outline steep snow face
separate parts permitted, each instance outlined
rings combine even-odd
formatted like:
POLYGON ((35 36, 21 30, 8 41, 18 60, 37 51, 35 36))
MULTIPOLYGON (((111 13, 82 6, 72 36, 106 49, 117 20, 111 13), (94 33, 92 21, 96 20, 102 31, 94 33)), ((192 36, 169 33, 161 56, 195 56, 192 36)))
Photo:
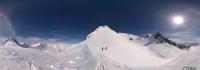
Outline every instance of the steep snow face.
POLYGON ((94 55, 99 54, 100 54, 104 49, 105 51, 107 46, 107 49, 109 49, 116 43, 120 44, 124 44, 123 41, 127 41, 126 42, 128 41, 123 37, 119 35, 114 31, 109 28, 110 27, 104 26, 100 26, 100 27, 95 30, 95 31, 88 35, 88 36, 85 42, 88 46, 90 50, 94 55))
POLYGON ((98 58, 108 58, 112 60, 121 63, 119 64, 124 64, 130 66, 156 66, 164 64, 164 63, 169 62, 166 60, 161 58, 160 56, 154 55, 154 52, 153 52, 147 48, 146 48, 143 46, 136 43, 133 43, 131 42, 126 38, 117 33, 109 28, 110 27, 105 26, 101 26, 98 28, 88 36, 85 42, 88 45, 89 49, 93 55, 97 56, 101 56, 98 58))

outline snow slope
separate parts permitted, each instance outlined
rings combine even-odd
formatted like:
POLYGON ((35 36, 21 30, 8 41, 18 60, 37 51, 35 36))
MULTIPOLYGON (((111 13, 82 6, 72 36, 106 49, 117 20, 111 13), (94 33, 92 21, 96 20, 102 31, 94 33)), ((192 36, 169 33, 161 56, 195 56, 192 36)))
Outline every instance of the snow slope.
POLYGON ((168 61, 170 61, 163 58, 161 58, 165 55, 161 56, 159 55, 163 52, 159 52, 155 53, 156 50, 149 50, 149 48, 145 47, 142 45, 135 43, 130 42, 128 39, 122 36, 109 28, 110 27, 104 26, 98 27, 95 31, 90 34, 86 40, 86 44, 87 44, 90 50, 93 54, 95 56, 99 56, 107 58, 117 62, 121 64, 123 64, 129 66, 135 66, 139 67, 148 66, 157 66, 162 65, 168 62, 168 61), (107 46, 107 50, 106 48, 107 46))
POLYGON ((2 44, 0 46, 0 70, 180 70, 184 67, 192 66, 193 67, 200 67, 200 60, 199 53, 200 46, 193 47, 187 52, 167 43, 161 43, 157 40, 151 34, 144 36, 138 36, 130 34, 122 33, 118 33, 114 31, 107 26, 101 26, 93 32, 87 36, 87 39, 80 43, 71 45, 64 43, 48 43, 44 44, 40 43, 36 44, 26 44, 20 43, 15 39, 10 39, 2 44), (24 45, 30 47, 23 47, 24 45))
MULTIPOLYGON (((66 50, 65 51, 58 53, 48 52, 42 51, 38 49, 29 48, 15 47, 1 46, 0 49, 0 70, 78 70, 76 69, 83 70, 94 70, 96 62, 95 58, 89 54, 91 53, 89 52, 87 47, 81 46, 75 47, 69 47, 62 50, 66 50)), ((65 47, 67 47, 66 45, 65 47)))
POLYGON ((121 35, 127 38, 127 39, 131 38, 134 40, 128 40, 134 44, 136 43, 139 44, 139 45, 147 48, 155 53, 156 53, 156 55, 166 59, 169 58, 169 59, 173 59, 182 54, 184 52, 175 46, 171 45, 167 43, 161 43, 156 39, 154 39, 154 35, 149 34, 145 36, 136 36, 131 34, 121 33, 119 34, 121 35))

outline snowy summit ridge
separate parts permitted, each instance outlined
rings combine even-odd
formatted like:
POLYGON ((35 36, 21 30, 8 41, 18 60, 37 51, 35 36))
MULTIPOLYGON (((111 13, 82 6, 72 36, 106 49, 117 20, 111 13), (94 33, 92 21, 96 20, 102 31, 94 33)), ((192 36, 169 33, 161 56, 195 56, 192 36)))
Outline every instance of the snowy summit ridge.
POLYGON ((115 32, 106 25, 104 26, 100 26, 97 28, 91 33, 87 36, 87 39, 94 35, 95 34, 99 32, 105 32, 103 31, 111 32, 115 32))

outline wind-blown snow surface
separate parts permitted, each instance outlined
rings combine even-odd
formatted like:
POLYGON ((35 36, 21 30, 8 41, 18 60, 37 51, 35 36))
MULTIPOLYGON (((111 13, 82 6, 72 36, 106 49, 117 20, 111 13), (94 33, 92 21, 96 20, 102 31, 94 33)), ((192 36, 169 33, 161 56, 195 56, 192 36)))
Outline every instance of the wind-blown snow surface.
POLYGON ((199 47, 194 47, 188 52, 181 50, 174 46, 170 45, 166 43, 159 43, 155 38, 154 40, 153 35, 143 36, 137 36, 129 34, 123 33, 118 33, 106 26, 101 26, 90 34, 88 36, 86 40, 78 44, 71 45, 67 44, 55 43, 39 44, 41 43, 30 45, 29 49, 18 46, 15 42, 9 41, 0 47, 0 70, 175 70, 179 69, 180 70, 184 67, 191 66, 200 67, 200 57, 198 56, 200 52, 198 51, 199 47))
POLYGON ((1 46, 0 49, 0 70, 95 70, 95 68, 94 68, 97 63, 96 64, 96 59, 90 55, 90 52, 89 52, 87 47, 81 46, 77 46, 79 47, 73 46, 69 47, 64 45, 60 46, 53 45, 57 47, 56 48, 48 47, 53 49, 49 50, 49 49, 38 50, 40 49, 26 48, 17 47, 7 46, 1 46), (64 48, 67 47, 69 48, 64 48))

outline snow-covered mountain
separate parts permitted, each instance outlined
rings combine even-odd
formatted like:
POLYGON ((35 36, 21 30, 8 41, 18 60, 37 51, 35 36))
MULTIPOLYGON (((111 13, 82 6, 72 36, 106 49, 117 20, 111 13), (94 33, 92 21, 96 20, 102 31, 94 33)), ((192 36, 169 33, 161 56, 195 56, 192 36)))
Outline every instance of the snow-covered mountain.
POLYGON ((168 62, 176 57, 181 54, 182 51, 176 47, 166 44, 152 44, 148 46, 150 47, 146 47, 142 44, 146 43, 146 44, 153 40, 155 40, 151 38, 151 35, 143 37, 142 37, 131 35, 129 36, 133 39, 131 39, 124 36, 128 36, 127 35, 120 33, 118 33, 112 30, 107 26, 102 26, 98 28, 95 31, 88 35, 87 40, 86 38, 86 43, 93 54, 95 56, 101 56, 105 58, 111 59, 114 61, 119 62, 117 63, 133 66, 156 66, 164 64, 168 62), (167 50, 165 51, 159 51, 163 49, 167 50), (136 41, 138 42, 131 42, 132 40, 136 41), (176 55, 174 55, 175 52, 176 55), (157 47, 154 46, 159 46, 157 47), (167 47, 168 46, 170 47, 167 47), (172 55, 173 54, 173 57, 172 55))
POLYGON ((20 44, 17 39, 13 37, 9 37, 3 44, 6 46, 8 46, 19 47, 19 43, 20 44))
POLYGON ((129 39, 130 41, 139 43, 145 45, 143 46, 148 45, 154 43, 167 43, 168 44, 176 47, 183 50, 189 50, 192 46, 196 46, 199 44, 197 43, 185 43, 187 42, 183 43, 176 42, 172 40, 171 40, 159 32, 155 32, 157 33, 144 35, 142 36, 138 36, 130 34, 125 33, 121 33, 119 34, 129 39))
POLYGON ((191 50, 185 51, 181 49, 179 43, 174 42, 166 37, 160 33, 149 34, 142 36, 138 36, 130 34, 124 33, 119 33, 113 30, 107 26, 101 26, 87 36, 86 40, 80 43, 71 45, 63 43, 42 43, 32 44, 20 43, 16 38, 12 37, 8 38, 0 48, 0 70, 136 70, 172 70, 183 69, 181 68, 188 65, 192 65, 200 67, 200 57, 197 56, 199 52, 198 51, 199 47, 191 47, 191 50))
POLYGON ((30 47, 30 45, 26 43, 21 43, 17 40, 18 39, 12 36, 10 37, 3 43, 5 46, 14 47, 21 47, 26 48, 30 47))

